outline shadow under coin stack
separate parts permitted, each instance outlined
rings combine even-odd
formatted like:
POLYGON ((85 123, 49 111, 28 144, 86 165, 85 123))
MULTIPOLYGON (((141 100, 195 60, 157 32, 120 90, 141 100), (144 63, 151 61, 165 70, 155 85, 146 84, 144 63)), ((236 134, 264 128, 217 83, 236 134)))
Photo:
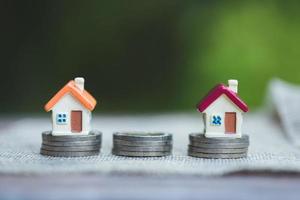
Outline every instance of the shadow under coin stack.
POLYGON ((189 156, 205 158, 218 159, 231 159, 247 157, 248 148, 249 144, 249 139, 248 135, 243 135, 242 138, 227 138, 223 137, 217 138, 207 138, 202 134, 190 134, 189 138, 190 140, 190 144, 188 150, 188 154, 189 156))
POLYGON ((172 151, 172 135, 163 133, 113 133, 113 147, 112 154, 120 156, 141 157, 151 157, 166 156, 171 155, 172 151))
POLYGON ((73 135, 53 136, 50 131, 43 133, 42 134, 42 144, 40 152, 43 155, 59 157, 72 157, 91 156, 100 154, 101 145, 102 133, 97 131, 92 131, 87 135, 73 135))

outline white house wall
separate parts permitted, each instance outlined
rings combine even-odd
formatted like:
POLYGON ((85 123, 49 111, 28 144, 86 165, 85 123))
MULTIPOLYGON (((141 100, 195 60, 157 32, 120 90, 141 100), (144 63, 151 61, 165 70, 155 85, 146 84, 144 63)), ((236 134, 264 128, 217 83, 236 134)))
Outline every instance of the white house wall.
POLYGON ((242 116, 242 112, 227 96, 223 94, 219 98, 209 105, 205 111, 204 110, 205 116, 204 114, 206 128, 205 133, 206 137, 225 137, 223 136, 230 137, 241 137, 241 132, 242 116), (236 134, 225 134, 225 113, 227 112, 235 112, 236 114, 236 134), (220 126, 216 126, 211 124, 211 119, 212 115, 220 115, 222 119, 222 122, 220 126))
POLYGON ((55 135, 70 135, 87 134, 89 133, 91 128, 90 126, 91 116, 91 112, 87 109, 76 99, 70 94, 65 94, 67 95, 63 96, 53 108, 52 111, 52 123, 53 127, 52 134, 55 135), (80 133, 72 133, 71 130, 71 112, 72 110, 77 111, 75 110, 82 111, 82 132, 80 133), (65 113, 67 116, 67 123, 64 125, 58 125, 56 122, 56 115, 61 113, 65 113))

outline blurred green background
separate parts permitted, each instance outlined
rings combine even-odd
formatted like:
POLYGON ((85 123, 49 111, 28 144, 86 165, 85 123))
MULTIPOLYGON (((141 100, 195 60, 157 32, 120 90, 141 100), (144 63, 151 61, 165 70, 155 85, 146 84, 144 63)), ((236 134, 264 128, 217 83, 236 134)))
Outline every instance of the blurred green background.
POLYGON ((0 82, 2 94, 0 99, 1 113, 14 112, 42 112, 43 105, 67 82, 77 76, 86 77, 86 87, 98 100, 97 112, 149 112, 182 111, 195 109, 196 103, 217 83, 222 82, 226 83, 227 79, 234 78, 239 80, 239 94, 253 110, 263 103, 267 83, 273 77, 279 77, 295 83, 300 83, 300 1, 208 1, 152 0, 126 1, 122 0, 104 1, 23 1, 0 1, 1 29, 1 77, 0 82))

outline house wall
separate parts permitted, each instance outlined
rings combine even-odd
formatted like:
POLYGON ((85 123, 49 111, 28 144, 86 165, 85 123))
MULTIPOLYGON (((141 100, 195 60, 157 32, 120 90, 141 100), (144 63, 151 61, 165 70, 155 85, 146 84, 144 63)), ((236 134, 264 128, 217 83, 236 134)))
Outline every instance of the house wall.
POLYGON ((91 112, 87 109, 76 99, 70 94, 66 94, 65 96, 61 98, 57 104, 53 107, 52 112, 52 128, 53 126, 52 134, 55 135, 72 135, 85 134, 85 135, 89 133, 91 128, 90 126, 91 116, 91 112), (72 133, 71 130, 71 111, 73 110, 78 110, 82 111, 82 132, 80 133, 72 133), (67 120, 66 124, 62 125, 57 124, 56 120, 57 114, 66 114, 67 118, 67 120))
POLYGON ((205 132, 205 136, 208 137, 241 137, 241 133, 242 115, 243 111, 238 108, 227 96, 223 94, 209 106, 207 108, 204 112, 204 122, 206 127, 205 132), (236 114, 236 134, 225 134, 225 113, 227 112, 235 112, 236 114), (219 115, 221 118, 221 125, 217 126, 211 123, 211 119, 213 115, 219 115))

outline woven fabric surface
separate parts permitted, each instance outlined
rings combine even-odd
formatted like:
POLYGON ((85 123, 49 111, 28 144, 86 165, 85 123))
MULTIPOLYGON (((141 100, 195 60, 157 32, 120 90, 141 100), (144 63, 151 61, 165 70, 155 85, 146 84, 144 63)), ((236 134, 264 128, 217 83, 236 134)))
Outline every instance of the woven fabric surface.
POLYGON ((47 130, 51 130, 51 123, 49 118, 21 118, 0 120, 0 173, 5 174, 24 174, 75 173, 100 173, 105 174, 118 173, 131 174, 129 173, 164 175, 164 174, 185 175, 222 175, 246 170, 249 171, 300 172, 300 149, 292 145, 283 132, 278 122, 267 112, 254 112, 256 113, 246 114, 244 119, 243 134, 248 134, 250 137, 250 144, 248 157, 240 159, 208 159, 196 158, 187 156, 188 134, 195 132, 200 132, 204 129, 200 114, 177 114, 122 116, 96 116, 93 120, 93 127, 99 130, 103 133, 101 154, 98 156, 75 158, 59 158, 43 156, 39 154, 41 142, 41 132, 47 130), (134 158, 115 156, 111 154, 112 142, 112 133, 118 131, 149 131, 153 132, 160 131, 173 133, 174 147, 172 156, 157 158, 134 158))

